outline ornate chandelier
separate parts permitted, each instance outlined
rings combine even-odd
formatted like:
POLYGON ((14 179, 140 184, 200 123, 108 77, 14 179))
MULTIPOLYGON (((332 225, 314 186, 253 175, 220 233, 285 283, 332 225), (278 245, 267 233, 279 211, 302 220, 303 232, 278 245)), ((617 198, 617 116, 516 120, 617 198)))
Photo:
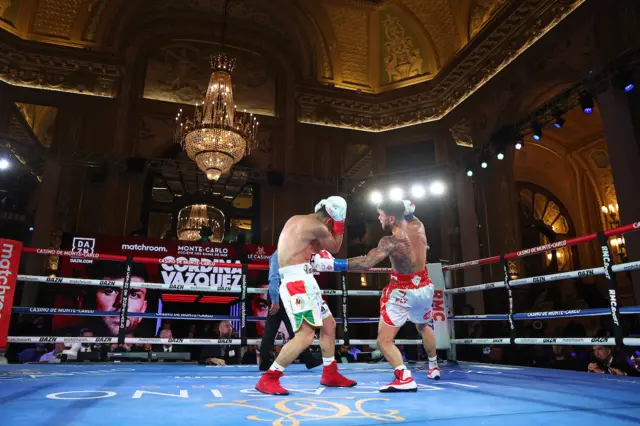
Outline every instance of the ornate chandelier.
POLYGON ((212 242, 221 242, 224 236, 225 222, 225 216, 220 210, 212 206, 203 205, 192 205, 184 208, 178 213, 177 230, 178 240, 185 241, 201 241, 205 237, 212 242))
POLYGON ((181 145, 188 155, 206 175, 209 180, 217 180, 222 174, 227 172, 255 147, 258 128, 257 118, 251 114, 244 113, 238 114, 233 99, 231 75, 235 66, 235 59, 229 58, 225 53, 220 53, 211 57, 212 72, 204 102, 196 105, 193 119, 183 119, 181 108, 176 118, 175 141, 181 145))

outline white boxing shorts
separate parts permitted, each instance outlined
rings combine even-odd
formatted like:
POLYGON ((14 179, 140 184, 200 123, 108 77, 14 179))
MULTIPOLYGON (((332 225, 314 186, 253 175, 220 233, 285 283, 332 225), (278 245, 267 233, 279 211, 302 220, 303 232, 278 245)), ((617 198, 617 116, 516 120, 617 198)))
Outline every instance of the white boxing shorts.
POLYGON ((332 315, 328 307, 322 297, 321 291, 314 277, 312 268, 310 264, 306 263, 279 268, 279 272, 281 281, 279 292, 281 301, 284 307, 294 331, 298 332, 304 320, 313 327, 321 327, 323 324, 323 320, 332 315))
POLYGON ((417 324, 422 324, 429 323, 432 318, 432 304, 434 293, 434 286, 428 275, 427 269, 411 274, 400 274, 392 273, 390 283, 383 291, 380 306, 381 319, 389 326, 394 327, 400 327, 404 325, 407 320, 417 324))

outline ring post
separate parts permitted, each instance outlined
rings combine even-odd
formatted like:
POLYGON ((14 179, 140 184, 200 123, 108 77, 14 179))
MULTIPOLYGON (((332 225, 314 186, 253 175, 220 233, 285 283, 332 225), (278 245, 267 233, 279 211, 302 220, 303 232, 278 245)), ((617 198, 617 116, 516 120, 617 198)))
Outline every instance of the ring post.
POLYGON ((503 265, 504 274, 504 278, 505 288, 507 289, 508 295, 509 310, 508 317, 510 329, 510 343, 515 344, 516 335, 516 331, 515 326, 513 315, 514 315, 514 305, 512 289, 510 285, 510 280, 508 264, 508 260, 506 260, 504 255, 500 255, 500 259, 503 265))
MULTIPOLYGON (((457 362, 456 344, 452 342, 456 339, 455 338, 455 326, 454 321, 448 320, 450 325, 449 331, 451 342, 450 348, 448 349, 447 360, 457 362)), ((449 293, 445 294, 446 302, 446 306, 448 307, 447 318, 449 318, 454 315, 453 302, 453 295, 449 293)), ((451 270, 446 270, 444 274, 445 282, 445 289, 453 289, 453 278, 451 270)))
POLYGON ((348 309, 348 299, 347 276, 347 272, 342 272, 341 275, 342 295, 343 333, 344 345, 349 345, 349 332, 348 309))
POLYGON ((617 347, 623 346, 623 341, 622 328, 620 322, 620 313, 617 301, 617 282, 615 273, 613 272, 610 251, 608 245, 608 238, 603 231, 597 233, 598 240, 600 244, 603 260, 604 273, 608 284, 608 292, 610 304, 610 308, 613 326, 613 332, 617 347))
POLYGON ((247 264, 242 264, 242 270, 241 293, 241 325, 240 333, 241 343, 242 346, 247 346, 246 313, 246 306, 247 286, 248 274, 249 270, 247 264))
POLYGON ((127 331, 128 306, 130 287, 131 289, 131 283, 133 264, 133 257, 127 257, 125 264, 125 275, 123 283, 121 298, 120 320, 119 324, 118 341, 119 345, 125 344, 125 340, 127 331))

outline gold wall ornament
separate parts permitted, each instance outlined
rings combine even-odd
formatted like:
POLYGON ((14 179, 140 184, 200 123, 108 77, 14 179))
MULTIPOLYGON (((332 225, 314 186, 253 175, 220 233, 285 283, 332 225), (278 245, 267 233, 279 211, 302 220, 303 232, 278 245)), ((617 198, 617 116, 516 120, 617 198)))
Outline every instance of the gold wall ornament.
POLYGON ((205 237, 211 242, 222 242, 224 238, 225 221, 226 220, 223 212, 215 207, 202 204, 187 206, 178 212, 177 231, 178 240, 187 241, 200 241, 205 237), (203 228, 208 228, 212 231, 210 236, 203 235, 203 228))
POLYGON ((195 114, 193 119, 182 119, 182 108, 176 118, 176 127, 174 138, 183 148, 189 156, 206 175, 209 180, 218 180, 220 176, 228 171, 257 145, 256 138, 259 124, 255 116, 246 113, 238 114, 234 103, 231 76, 236 62, 223 53, 211 56, 211 65, 213 70, 203 104, 195 106, 195 114))
POLYGON ((399 18, 387 14, 385 19, 382 23, 384 28, 385 40, 384 44, 387 54, 384 59, 385 64, 385 68, 389 82, 395 82, 422 74, 422 67, 423 61, 419 47, 414 47, 414 43, 411 37, 405 35, 405 29, 401 24, 399 18))
POLYGON ((463 119, 451 128, 450 127, 450 132, 456 144, 460 146, 473 148, 473 142, 471 124, 467 119, 463 119))

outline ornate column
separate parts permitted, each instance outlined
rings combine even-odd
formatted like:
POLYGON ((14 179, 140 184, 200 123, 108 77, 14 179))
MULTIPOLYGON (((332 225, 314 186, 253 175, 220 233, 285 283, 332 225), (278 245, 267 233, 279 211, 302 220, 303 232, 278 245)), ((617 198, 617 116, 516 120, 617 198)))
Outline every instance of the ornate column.
MULTIPOLYGON (((519 219, 517 213, 518 200, 515 185, 513 172, 514 166, 514 151, 512 147, 506 151, 504 160, 498 161, 494 159, 489 162, 489 168, 479 172, 477 189, 479 189, 480 203, 479 208, 483 209, 484 224, 481 253, 481 257, 494 256, 513 252, 519 249, 521 239, 519 219)), ((499 298, 489 298, 485 300, 486 312, 504 312, 506 308, 505 302, 507 293, 502 293, 499 298)), ((485 268, 483 280, 500 281, 504 279, 504 270, 501 264, 496 263, 485 268)))
MULTIPOLYGON (((624 224, 640 221, 640 199, 637 188, 640 181, 640 144, 638 140, 638 135, 640 131, 640 96, 636 94, 628 95, 616 87, 611 87, 597 96, 614 181, 619 208, 620 221, 624 224)), ((640 234, 636 232, 625 235, 628 259, 633 260, 640 260, 640 234)), ((640 271, 631 272, 633 287, 633 291, 636 303, 640 300, 640 271)))
MULTIPOLYGON (((462 261, 469 261, 479 259, 481 255, 479 250, 478 227, 474 189, 472 180, 467 176, 463 170, 458 170, 454 176, 454 181, 458 207, 458 216, 459 228, 462 251, 462 261)), ((480 267, 473 267, 462 270, 464 287, 482 283, 482 275, 480 267)), ((466 294, 466 303, 472 305, 476 313, 484 312, 484 303, 483 292, 472 292, 466 294)))

